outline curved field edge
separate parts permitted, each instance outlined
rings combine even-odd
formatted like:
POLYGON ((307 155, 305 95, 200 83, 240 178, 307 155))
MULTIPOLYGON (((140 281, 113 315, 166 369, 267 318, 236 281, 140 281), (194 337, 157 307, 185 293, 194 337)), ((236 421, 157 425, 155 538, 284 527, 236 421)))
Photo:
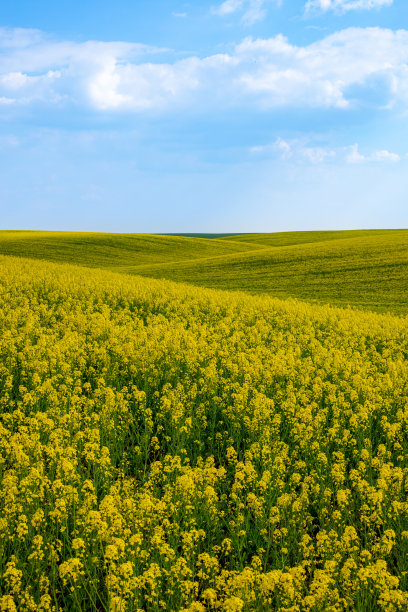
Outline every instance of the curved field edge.
POLYGON ((408 507, 405 488, 408 477, 408 322, 402 318, 199 288, 66 265, 0 257, 0 452, 0 604, 5 610, 177 610, 201 612, 212 608, 226 611, 301 610, 406 610, 408 605, 408 507))

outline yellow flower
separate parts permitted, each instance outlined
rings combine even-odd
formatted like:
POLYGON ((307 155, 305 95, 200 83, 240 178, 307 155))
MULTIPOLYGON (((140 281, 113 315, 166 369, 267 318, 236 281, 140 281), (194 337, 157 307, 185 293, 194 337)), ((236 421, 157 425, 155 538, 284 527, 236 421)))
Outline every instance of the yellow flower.
POLYGON ((222 609, 226 612, 239 612, 243 609, 244 605, 244 602, 238 597, 232 596, 225 600, 223 604, 222 609))
POLYGON ((0 608, 1 612, 17 612, 17 608, 15 603, 13 597, 9 595, 3 595, 0 599, 0 608))
POLYGON ((72 558, 62 563, 59 567, 59 574, 64 584, 67 584, 68 582, 77 583, 84 574, 83 566, 79 558, 72 558))

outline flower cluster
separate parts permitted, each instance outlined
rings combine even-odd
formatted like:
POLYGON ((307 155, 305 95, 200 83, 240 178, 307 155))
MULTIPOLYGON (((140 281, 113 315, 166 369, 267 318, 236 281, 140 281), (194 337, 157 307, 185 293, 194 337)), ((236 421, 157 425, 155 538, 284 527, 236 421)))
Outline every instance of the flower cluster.
POLYGON ((0 273, 0 610, 37 611, 71 610, 228 612, 274 610, 282 612, 367 610, 402 611, 408 609, 408 321, 401 318, 216 291, 74 267, 2 257, 0 273))

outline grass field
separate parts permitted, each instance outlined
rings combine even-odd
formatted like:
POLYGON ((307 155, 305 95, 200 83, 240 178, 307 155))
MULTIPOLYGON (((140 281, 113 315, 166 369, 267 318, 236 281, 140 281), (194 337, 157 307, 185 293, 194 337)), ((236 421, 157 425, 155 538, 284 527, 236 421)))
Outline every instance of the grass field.
MULTIPOLYGON (((0 256, 0 607, 0 611, 16 611, 203 612, 214 610, 229 612, 405 612, 408 608, 408 320, 400 317, 210 289, 38 260, 0 256)), ((357 253, 349 238, 315 243, 313 248, 325 264, 329 249, 336 270, 342 269, 343 254, 357 253)), ((375 265, 383 258, 405 257, 404 240, 394 241, 380 233, 377 251, 370 254, 375 265)), ((307 245, 276 247, 282 266, 290 255, 298 268, 314 261, 307 245)), ((372 237, 358 237, 364 263, 372 246, 372 237)), ((79 236, 79 250, 95 264, 91 247, 79 236)), ((38 258, 51 243, 29 241, 38 258)), ((245 255, 258 268, 267 251, 245 255)), ((65 257, 60 236, 52 246, 55 256, 65 257)), ((24 245, 13 236, 10 242, 23 252, 24 245)))
POLYGON ((408 314, 408 230, 362 230, 338 232, 297 232, 266 234, 223 235, 223 237, 173 236, 43 232, 0 232, 0 254, 30 257, 58 262, 66 262, 157 278, 164 278, 205 287, 244 291, 255 294, 267 294, 283 298, 292 297, 315 303, 331 304, 404 315, 408 314))

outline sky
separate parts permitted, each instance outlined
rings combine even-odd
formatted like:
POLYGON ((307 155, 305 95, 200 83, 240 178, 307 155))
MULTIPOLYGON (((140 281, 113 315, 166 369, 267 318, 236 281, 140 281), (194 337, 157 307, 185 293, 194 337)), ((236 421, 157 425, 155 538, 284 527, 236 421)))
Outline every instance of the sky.
POLYGON ((97 0, 16 0, 0 3, 0 229, 66 230, 156 233, 199 232, 264 232, 304 230, 408 227, 408 3, 404 0, 199 0, 97 0))

